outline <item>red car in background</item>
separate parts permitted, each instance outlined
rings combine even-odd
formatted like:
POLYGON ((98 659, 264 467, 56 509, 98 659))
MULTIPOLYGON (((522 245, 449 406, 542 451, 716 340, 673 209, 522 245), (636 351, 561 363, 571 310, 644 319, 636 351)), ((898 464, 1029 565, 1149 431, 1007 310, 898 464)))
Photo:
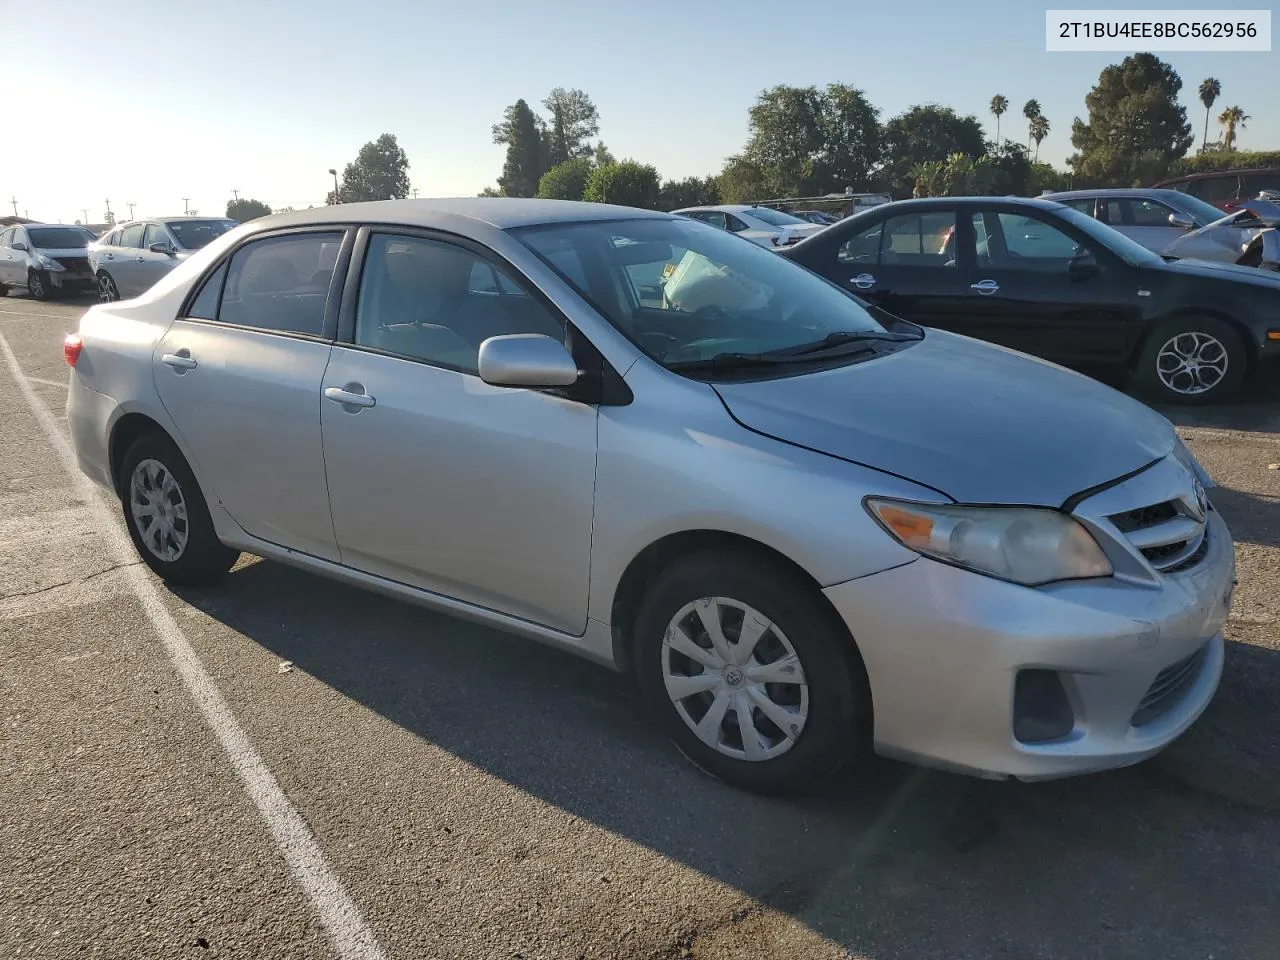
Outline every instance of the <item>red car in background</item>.
POLYGON ((1229 212, 1237 210, 1239 201, 1257 198, 1261 190, 1280 190, 1280 167, 1225 171, 1193 174, 1171 179, 1155 184, 1156 188, 1172 189, 1189 194, 1229 212))

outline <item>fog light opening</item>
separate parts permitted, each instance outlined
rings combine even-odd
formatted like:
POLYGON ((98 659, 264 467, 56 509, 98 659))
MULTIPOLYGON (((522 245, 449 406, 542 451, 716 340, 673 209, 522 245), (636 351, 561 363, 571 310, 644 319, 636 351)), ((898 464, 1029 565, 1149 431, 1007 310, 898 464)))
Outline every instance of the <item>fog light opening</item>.
POLYGON ((1075 725, 1075 716, 1058 672, 1039 669, 1027 669, 1018 672, 1015 682, 1013 734, 1020 743, 1035 744, 1062 739, 1071 733, 1075 725))

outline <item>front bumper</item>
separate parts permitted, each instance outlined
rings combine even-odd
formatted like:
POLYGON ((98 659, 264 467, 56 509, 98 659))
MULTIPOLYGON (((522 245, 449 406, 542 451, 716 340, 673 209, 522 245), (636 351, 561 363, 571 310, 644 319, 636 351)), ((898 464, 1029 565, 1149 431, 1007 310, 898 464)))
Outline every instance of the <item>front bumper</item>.
POLYGON ((97 281, 92 272, 86 272, 65 270, 61 271, 43 270, 42 274, 47 280, 48 285, 55 291, 80 291, 97 289, 97 281))
POLYGON ((1111 578, 1027 588, 924 559, 824 590, 858 644, 870 681, 877 753, 988 777, 1046 779, 1124 766, 1146 759, 1180 736, 1206 708, 1218 685, 1223 663, 1222 627, 1227 618, 1234 575, 1234 552, 1227 527, 1216 512, 1209 512, 1207 553, 1192 569, 1162 577, 1158 587, 1142 586, 1111 578), (1023 670, 1056 671, 1075 719, 1069 734, 1048 742, 1023 743, 1014 734, 1016 677, 1023 670), (1194 664, 1152 717, 1149 708, 1135 726, 1135 717, 1150 692, 1160 689, 1171 669, 1187 661, 1194 664))

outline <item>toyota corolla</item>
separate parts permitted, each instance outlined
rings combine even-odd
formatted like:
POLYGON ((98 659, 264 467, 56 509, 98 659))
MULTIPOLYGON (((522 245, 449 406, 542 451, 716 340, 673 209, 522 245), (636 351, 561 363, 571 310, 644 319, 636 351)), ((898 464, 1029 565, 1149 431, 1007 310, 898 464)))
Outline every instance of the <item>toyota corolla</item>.
POLYGON ((655 722, 697 766, 742 787, 773 792, 806 788, 855 759, 862 748, 987 777, 1048 778, 1120 766, 1145 759, 1181 735, 1207 706, 1219 681, 1234 572, 1232 539, 1205 491, 1210 481, 1164 417, 1110 388, 1041 360, 897 319, 769 251, 687 218, 609 206, 509 198, 338 205, 256 220, 213 240, 135 300, 95 305, 64 345, 72 371, 67 413, 81 469, 115 494, 140 557, 164 580, 191 585, 225 575, 242 550, 498 627, 635 674, 655 722))

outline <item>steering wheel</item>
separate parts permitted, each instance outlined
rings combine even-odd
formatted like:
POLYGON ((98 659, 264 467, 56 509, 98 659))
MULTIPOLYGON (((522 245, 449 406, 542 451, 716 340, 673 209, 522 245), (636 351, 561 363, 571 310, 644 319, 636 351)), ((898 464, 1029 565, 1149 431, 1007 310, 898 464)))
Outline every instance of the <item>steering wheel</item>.
POLYGON ((699 308, 693 312, 692 319, 699 320, 728 320, 730 316, 719 306, 714 304, 710 304, 699 308))
POLYGON ((671 346, 679 341, 678 337, 659 331, 650 330, 639 334, 638 338, 642 346, 659 360, 664 359, 671 346))

